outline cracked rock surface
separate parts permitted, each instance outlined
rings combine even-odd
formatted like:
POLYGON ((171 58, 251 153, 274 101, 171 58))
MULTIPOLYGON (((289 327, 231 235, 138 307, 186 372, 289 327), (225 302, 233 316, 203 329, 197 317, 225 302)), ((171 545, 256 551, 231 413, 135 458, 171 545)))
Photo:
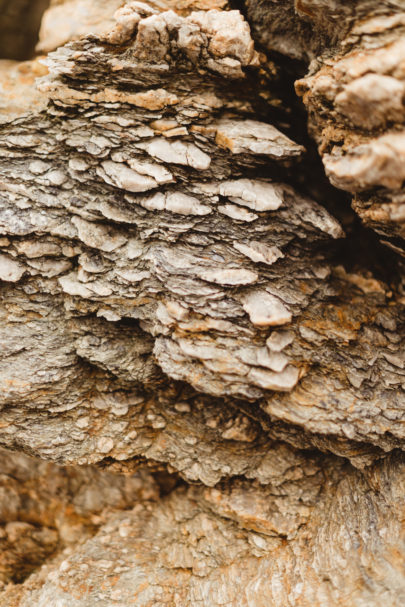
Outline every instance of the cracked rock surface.
POLYGON ((77 607, 95 605, 212 605, 249 606, 286 605, 379 605, 381 598, 391 607, 402 603, 405 591, 401 576, 404 564, 403 539, 403 456, 392 455, 362 473, 341 461, 323 456, 306 462, 303 468, 297 467, 292 474, 280 469, 275 473, 271 490, 239 479, 211 489, 202 487, 178 488, 156 503, 138 503, 132 510, 112 515, 98 533, 56 563, 43 583, 40 571, 29 578, 24 594, 13 604, 18 588, 9 588, 5 596, 11 605, 57 607, 67 605, 77 607))
POLYGON ((360 2, 352 9, 340 2, 245 2, 244 15, 221 2, 162 3, 70 1, 53 3, 44 17, 38 49, 48 57, 21 64, 6 62, 0 68, 0 445, 19 452, 17 464, 30 471, 8 482, 11 451, 4 451, 4 493, 22 500, 32 479, 39 484, 37 502, 51 514, 27 519, 25 505, 4 514, 4 548, 0 543, 0 577, 5 571, 0 604, 12 607, 84 607, 120 605, 276 605, 397 605, 404 601, 403 464, 405 405, 405 273, 401 257, 403 232, 401 215, 403 134, 402 31, 405 21, 398 2, 384 2, 381 10, 369 12, 373 2, 360 2), (286 61, 311 62, 308 75, 295 83, 308 111, 310 133, 316 140, 331 184, 354 194, 353 209, 378 238, 357 227, 354 212, 347 232, 321 195, 311 195, 310 150, 287 103, 283 75, 286 61), (82 521, 75 532, 63 531, 46 474, 62 486, 59 498, 82 521), (344 249, 357 239, 369 238, 371 258, 390 259, 391 267, 383 273, 362 257, 348 260, 344 249), (97 505, 76 510, 83 482, 101 499, 97 505), (12 571, 28 554, 20 577, 12 571), (108 485, 116 498, 103 497, 108 485), (55 27, 62 18, 67 28, 55 27))

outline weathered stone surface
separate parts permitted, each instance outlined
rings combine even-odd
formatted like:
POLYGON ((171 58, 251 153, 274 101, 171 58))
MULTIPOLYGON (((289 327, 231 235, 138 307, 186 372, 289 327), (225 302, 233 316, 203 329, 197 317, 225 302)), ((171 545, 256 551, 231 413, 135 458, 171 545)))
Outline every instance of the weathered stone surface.
POLYGON ((61 555, 69 555, 75 547, 94 535, 99 527, 105 523, 110 515, 118 510, 129 510, 140 500, 145 504, 159 499, 159 489, 151 475, 144 471, 128 476, 121 476, 89 467, 75 468, 61 468, 54 464, 30 458, 19 453, 2 450, 0 470, 0 605, 7 605, 7 584, 20 584, 35 570, 48 560, 61 561, 61 555))
MULTIPOLYGON (((318 191, 315 202, 306 193, 315 189, 303 145, 294 141, 295 113, 286 106, 280 55, 273 63, 255 50, 249 26, 238 11, 210 10, 212 2, 171 4, 129 2, 123 7, 79 1, 53 4, 44 23, 51 24, 61 10, 72 17, 68 30, 56 32, 73 41, 49 54, 34 98, 32 63, 28 79, 19 78, 25 67, 6 67, 0 138, 0 444, 62 464, 75 465, 75 473, 103 497, 101 486, 108 478, 121 496, 112 506, 134 511, 96 520, 101 532, 83 545, 64 548, 59 523, 49 522, 37 533, 15 514, 5 546, 13 556, 5 580, 22 553, 37 554, 30 569, 47 559, 45 566, 19 586, 10 586, 0 598, 7 607, 84 607, 120 605, 322 605, 396 605, 404 599, 402 510, 405 384, 405 271, 398 260, 384 273, 344 254, 345 233, 318 191), (132 474, 142 466, 133 494, 113 472, 132 474), (11 102, 26 85, 26 101, 14 109, 11 102), (166 497, 156 502, 158 477, 166 497), (109 469, 108 473, 87 468, 90 463, 109 469), (146 463, 155 478, 141 471, 146 463), (77 18, 86 7, 86 20, 77 18)), ((392 225, 381 219, 376 227, 400 251, 401 201, 402 99, 400 15, 388 15, 389 2, 369 33, 367 3, 306 2, 269 3, 261 26, 257 20, 264 3, 246 3, 255 36, 271 50, 306 61, 323 52, 300 85, 330 178, 340 187, 356 192, 356 201, 373 196, 380 212, 382 194, 397 204, 392 225), (373 46, 365 74, 356 58, 358 42, 373 46), (279 15, 262 39, 269 16, 279 15), (315 24, 313 41, 307 36, 311 19, 315 24), (351 40, 356 26, 367 32, 351 40), (285 16, 284 30, 274 35, 285 16)), ((36 477, 45 490, 41 505, 52 501, 41 471, 49 468, 56 484, 64 473, 44 462, 36 477)), ((50 50, 62 43, 47 34, 40 43, 50 50)), ((18 478, 13 491, 25 495, 25 478, 18 478)), ((75 489, 62 494, 75 500, 75 489)))
MULTIPOLYGON (((162 390, 168 390, 168 379, 182 382, 213 397, 255 400, 271 418, 301 426, 318 446, 318 436, 336 437, 335 451, 339 453, 348 439, 388 449, 402 445, 403 366, 403 331, 399 325, 400 299, 385 307, 389 287, 377 281, 368 282, 331 269, 314 241, 344 236, 337 222, 321 207, 282 182, 263 177, 269 168, 287 175, 301 148, 271 125, 239 116, 237 103, 226 97, 225 81, 244 78, 244 68, 258 63, 246 24, 237 12, 211 12, 180 17, 169 11, 138 19, 123 48, 121 33, 111 54, 114 33, 73 43, 49 55, 49 73, 39 87, 53 99, 46 113, 3 128, 3 186, 2 223, 5 240, 2 250, 3 281, 23 281, 17 290, 5 286, 5 343, 28 343, 4 361, 3 376, 7 424, 1 434, 3 443, 13 441, 61 461, 93 462, 107 455, 120 460, 146 454, 151 445, 141 432, 136 448, 128 451, 119 438, 130 418, 98 426, 104 435, 80 429, 81 440, 72 445, 70 440, 50 448, 34 422, 58 411, 66 434, 86 410, 110 409, 96 403, 127 399, 131 420, 138 415, 130 404, 150 402, 150 391, 160 366, 162 390), (158 111, 136 100, 141 80, 150 86, 158 82, 168 99, 158 111), (265 343, 277 326, 288 326, 294 338, 282 354, 274 355, 265 343), (191 42, 182 39, 184 29, 191 29, 199 51, 199 71, 211 70, 220 76, 209 81, 195 74, 196 57, 189 52, 191 42), (15 298, 20 301, 22 319, 33 308, 38 318, 30 324, 13 322, 15 298), (247 240, 242 215, 223 214, 231 207, 254 211, 247 240), (246 255, 252 244, 259 250, 277 250, 277 256, 270 265, 255 254, 246 255), (121 100, 108 102, 94 91, 97 80, 121 100), (31 395, 29 428, 20 403, 31 395), (42 325, 42 339, 31 345, 34 323, 42 325), (247 164, 256 175, 249 179, 241 177, 247 164), (389 403, 394 413, 388 416, 380 401, 389 403), (358 361, 354 371, 347 362, 355 356, 358 361), (378 323, 381 314, 388 316, 384 326, 378 323), (165 49, 156 46, 155 31, 165 49), (126 343, 127 357, 118 356, 126 343), (100 317, 96 325, 88 315, 100 317)), ((182 471, 175 453, 157 456, 182 471)), ((137 5, 130 5, 117 17, 131 20, 137 5)), ((157 404, 163 427, 167 422, 162 406, 157 404)), ((252 103, 249 91, 245 103, 252 103)))
POLYGON ((172 10, 182 15, 188 15, 191 11, 202 10, 223 9, 227 7, 227 0, 150 0, 146 3, 140 2, 125 2, 125 0, 51 0, 50 6, 43 16, 37 48, 40 52, 50 52, 72 40, 77 39, 90 33, 100 34, 109 30, 117 21, 117 29, 124 38, 134 22, 133 11, 125 7, 126 4, 134 5, 138 10, 148 10, 150 14, 157 13, 167 10, 172 10), (124 9, 114 19, 115 12, 120 8, 124 9))
POLYGON ((381 14, 372 12, 360 20, 360 14, 367 4, 363 2, 351 18, 351 24, 339 44, 333 57, 327 52, 311 65, 310 75, 296 83, 296 87, 309 111, 311 132, 318 142, 327 174, 333 185, 354 193, 353 207, 365 223, 384 236, 384 242, 396 250, 405 248, 403 185, 405 177, 403 169, 405 107, 403 101, 405 89, 405 74, 403 68, 405 49, 403 38, 405 23, 404 6, 402 2, 381 2, 381 14))
POLYGON ((47 73, 47 69, 37 60, 22 62, 15 62, 8 60, 0 60, 0 123, 4 122, 34 110, 40 111, 45 108, 47 103, 47 97, 36 88, 35 83, 35 79, 47 73))
POLYGON ((314 460, 303 467, 275 472, 271 489, 236 481, 225 487, 178 489, 152 508, 139 504, 131 511, 112 517, 93 539, 89 540, 50 573, 40 589, 27 589, 16 605, 23 607, 34 605, 40 607, 129 605, 134 602, 140 606, 169 604, 180 607, 202 604, 242 607, 313 605, 336 607, 380 606, 382 596, 387 606, 395 607, 405 599, 404 567, 403 502, 404 463, 402 456, 391 456, 364 474, 334 460, 314 460))

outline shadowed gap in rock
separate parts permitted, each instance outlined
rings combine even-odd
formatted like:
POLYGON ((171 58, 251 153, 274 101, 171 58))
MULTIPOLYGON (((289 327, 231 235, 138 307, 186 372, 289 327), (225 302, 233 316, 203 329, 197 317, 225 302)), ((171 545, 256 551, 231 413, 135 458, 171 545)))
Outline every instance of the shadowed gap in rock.
POLYGON ((50 4, 50 0, 0 0, 0 59, 20 60, 21 61, 30 59, 34 54, 36 45, 38 41, 39 30, 43 14, 50 4))

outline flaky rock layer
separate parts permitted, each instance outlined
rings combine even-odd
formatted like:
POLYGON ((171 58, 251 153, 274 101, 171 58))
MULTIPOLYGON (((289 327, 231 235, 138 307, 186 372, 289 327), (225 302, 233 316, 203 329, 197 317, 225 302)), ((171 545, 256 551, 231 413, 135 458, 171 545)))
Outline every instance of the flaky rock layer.
MULTIPOLYGON (((156 477, 173 473, 178 487, 156 503, 142 497, 133 510, 110 517, 97 536, 71 551, 61 566, 57 559, 46 573, 33 574, 21 588, 7 588, 4 605, 89 606, 101 605, 219 605, 395 605, 403 599, 402 450, 405 443, 405 379, 404 276, 398 253, 401 249, 402 130, 401 14, 387 2, 381 14, 365 20, 367 1, 353 11, 336 2, 336 13, 322 1, 316 15, 312 2, 268 3, 263 24, 274 14, 286 15, 284 41, 259 25, 262 3, 246 3, 253 33, 272 54, 270 59, 255 49, 250 27, 239 11, 184 4, 175 13, 169 4, 126 2, 94 3, 83 1, 52 5, 43 23, 39 48, 49 56, 23 66, 5 65, 0 77, 4 92, 0 108, 0 387, 0 444, 61 465, 96 465, 132 476, 145 463, 156 477), (304 62, 323 52, 296 86, 309 111, 311 133, 317 139, 331 183, 355 194, 354 209, 390 245, 395 265, 385 277, 339 256, 347 236, 325 200, 309 198, 308 158, 302 142, 294 140, 294 114, 284 107, 286 96, 281 83, 284 55, 304 62), (59 16, 68 15, 66 32, 53 27, 59 16), (316 39, 308 40, 308 18, 316 23, 316 39)), ((157 482, 142 472, 142 488, 157 482)))

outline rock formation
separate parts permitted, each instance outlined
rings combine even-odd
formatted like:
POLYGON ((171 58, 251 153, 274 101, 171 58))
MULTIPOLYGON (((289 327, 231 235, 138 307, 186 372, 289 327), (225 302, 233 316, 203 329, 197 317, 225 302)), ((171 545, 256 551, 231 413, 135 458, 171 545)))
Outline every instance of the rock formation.
POLYGON ((404 87, 402 37, 405 21, 402 3, 250 0, 237 4, 206 0, 137 2, 71 0, 53 2, 43 19, 37 51, 44 54, 24 63, 5 61, 0 66, 0 405, 0 442, 4 450, 0 481, 0 573, 3 583, 0 604, 8 607, 213 606, 396 606, 405 601, 403 499, 405 484, 405 384, 403 154, 404 87), (303 97, 310 128, 332 185, 354 195, 351 211, 346 194, 328 186, 305 124, 306 117, 298 97, 303 97))

